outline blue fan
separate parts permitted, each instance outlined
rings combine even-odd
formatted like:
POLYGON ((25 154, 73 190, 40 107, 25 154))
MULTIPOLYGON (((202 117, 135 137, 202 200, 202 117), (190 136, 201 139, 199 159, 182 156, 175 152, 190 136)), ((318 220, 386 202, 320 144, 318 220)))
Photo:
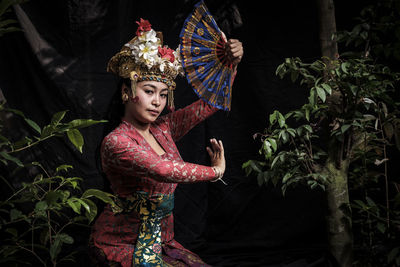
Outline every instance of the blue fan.
POLYGON ((186 77, 189 82, 198 96, 214 107, 225 110, 230 110, 231 106, 231 92, 233 69, 232 64, 227 55, 226 50, 226 42, 223 37, 222 33, 206 6, 204 1, 200 1, 195 7, 192 13, 188 16, 180 33, 180 50, 182 58, 182 63, 186 77))

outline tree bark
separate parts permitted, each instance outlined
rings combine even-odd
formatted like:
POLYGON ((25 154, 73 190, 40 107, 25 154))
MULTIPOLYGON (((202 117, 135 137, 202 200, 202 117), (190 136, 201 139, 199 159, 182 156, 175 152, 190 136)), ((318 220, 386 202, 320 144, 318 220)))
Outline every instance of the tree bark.
MULTIPOLYGON (((333 145, 328 159, 324 167, 323 171, 329 178, 330 183, 326 187, 326 194, 328 210, 327 221, 327 227, 329 247, 331 253, 336 260, 339 267, 351 267, 353 259, 353 242, 352 231, 351 210, 349 201, 348 182, 348 160, 344 160, 337 158, 338 153, 332 152, 337 150, 333 145)), ((332 38, 336 31, 335 10, 333 0, 317 0, 319 24, 319 33, 321 52, 322 58, 330 58, 323 60, 330 68, 330 60, 334 60, 338 58, 338 48, 336 40, 332 38)))
POLYGON ((351 267, 353 259, 353 244, 352 229, 351 210, 349 201, 348 184, 348 161, 343 161, 339 169, 337 166, 334 159, 329 158, 326 163, 323 171, 328 177, 330 183, 326 187, 326 194, 328 210, 327 219, 327 227, 329 247, 331 253, 340 267, 351 267))
POLYGON ((323 57, 327 57, 331 59, 336 59, 338 56, 338 48, 336 40, 332 38, 334 33, 336 33, 336 29, 335 10, 333 0, 317 0, 318 13, 319 23, 319 35, 321 50, 321 54, 323 57))

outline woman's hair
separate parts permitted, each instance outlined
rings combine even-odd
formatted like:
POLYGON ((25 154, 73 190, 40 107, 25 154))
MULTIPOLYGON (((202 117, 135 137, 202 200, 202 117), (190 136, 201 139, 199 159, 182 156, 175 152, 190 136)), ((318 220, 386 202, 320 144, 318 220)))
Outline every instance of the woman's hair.
MULTIPOLYGON (((118 83, 118 86, 114 94, 108 107, 107 112, 104 119, 108 121, 104 125, 102 137, 100 142, 96 149, 96 164, 99 171, 103 178, 104 187, 103 190, 112 193, 110 187, 110 183, 102 169, 101 162, 100 152, 101 148, 101 142, 103 141, 104 137, 108 135, 112 131, 121 123, 121 119, 124 115, 125 107, 122 101, 121 94, 121 90, 124 83, 130 89, 130 79, 123 79, 121 78, 118 83)), ((103 208, 105 206, 100 204, 100 207, 103 208)))
POLYGON ((130 79, 126 78, 121 78, 118 83, 118 85, 117 89, 112 98, 107 111, 105 119, 108 121, 104 127, 103 138, 107 135, 119 125, 121 121, 121 119, 124 115, 125 110, 125 106, 122 101, 121 93, 121 89, 124 84, 130 89, 131 83, 130 79))

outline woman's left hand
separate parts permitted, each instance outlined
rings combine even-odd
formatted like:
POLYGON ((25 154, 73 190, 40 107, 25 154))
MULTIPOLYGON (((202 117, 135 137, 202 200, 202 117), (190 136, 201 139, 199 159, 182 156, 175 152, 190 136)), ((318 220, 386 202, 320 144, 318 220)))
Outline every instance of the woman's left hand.
POLYGON ((244 52, 242 44, 243 43, 236 39, 229 39, 227 43, 227 50, 228 56, 233 64, 233 66, 235 69, 240 62, 243 56, 244 52))

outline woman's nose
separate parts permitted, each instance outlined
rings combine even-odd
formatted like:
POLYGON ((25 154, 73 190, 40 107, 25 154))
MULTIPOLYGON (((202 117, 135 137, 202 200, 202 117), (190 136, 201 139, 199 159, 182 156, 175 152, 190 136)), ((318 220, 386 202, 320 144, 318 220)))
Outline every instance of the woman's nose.
POLYGON ((152 101, 152 104, 156 106, 159 106, 160 104, 160 100, 159 96, 155 95, 152 101))

